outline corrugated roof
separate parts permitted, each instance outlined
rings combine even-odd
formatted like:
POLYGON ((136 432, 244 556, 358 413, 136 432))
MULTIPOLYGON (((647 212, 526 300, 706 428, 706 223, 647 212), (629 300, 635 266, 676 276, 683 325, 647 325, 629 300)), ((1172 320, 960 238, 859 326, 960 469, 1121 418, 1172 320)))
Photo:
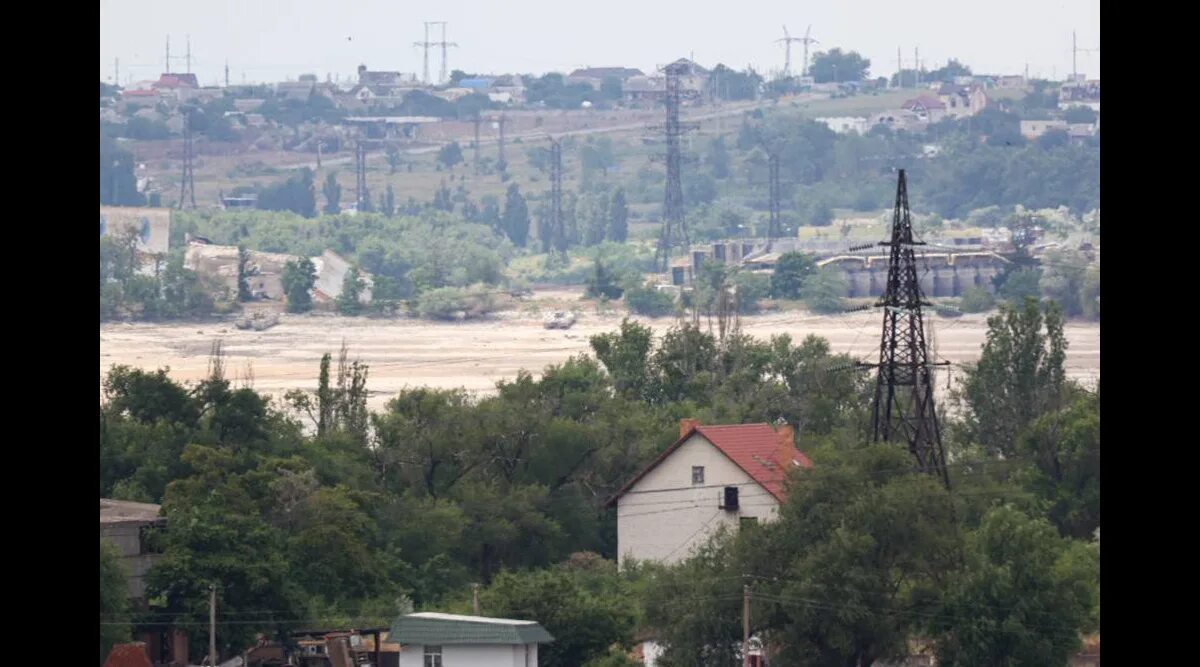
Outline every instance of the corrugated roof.
MULTIPOLYGON (((788 470, 779 464, 780 441, 778 433, 767 423, 735 425, 693 426, 657 458, 608 500, 609 505, 614 503, 641 479, 695 434, 699 434, 712 444, 782 503, 784 496, 783 484, 788 470)), ((813 464, 809 458, 793 446, 792 464, 811 469, 813 464)))
POLYGON ((527 621, 423 612, 397 617, 388 636, 389 641, 404 644, 429 645, 477 644, 492 644, 515 645, 552 642, 553 638, 544 628, 534 621, 527 621))
POLYGON ((113 523, 131 521, 153 521, 158 517, 161 507, 156 504, 134 502, 100 498, 100 523, 113 523))

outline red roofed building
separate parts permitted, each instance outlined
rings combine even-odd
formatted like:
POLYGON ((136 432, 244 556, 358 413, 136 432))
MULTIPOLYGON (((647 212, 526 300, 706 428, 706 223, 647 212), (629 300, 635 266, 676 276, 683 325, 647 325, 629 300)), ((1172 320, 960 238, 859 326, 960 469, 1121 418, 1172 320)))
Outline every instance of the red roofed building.
POLYGON ((902 105, 902 109, 911 111, 924 120, 931 122, 936 122, 945 116, 947 111, 947 106, 939 98, 932 95, 922 95, 918 97, 907 101, 902 105))
POLYGON ((630 558, 671 563, 685 559, 723 525, 735 530, 743 524, 773 521, 785 496, 785 480, 790 470, 813 467, 811 461, 795 448, 794 431, 788 424, 776 428, 764 423, 754 424, 705 426, 690 418, 680 422, 680 437, 651 464, 613 495, 608 504, 618 506, 618 559, 620 564, 630 558))
POLYGON ((200 88, 199 84, 195 74, 191 73, 164 73, 154 85, 155 88, 166 89, 177 89, 182 87, 193 88, 200 88))
POLYGON ((118 644, 114 645, 103 666, 104 667, 153 667, 146 650, 145 642, 133 642, 132 643, 118 644))

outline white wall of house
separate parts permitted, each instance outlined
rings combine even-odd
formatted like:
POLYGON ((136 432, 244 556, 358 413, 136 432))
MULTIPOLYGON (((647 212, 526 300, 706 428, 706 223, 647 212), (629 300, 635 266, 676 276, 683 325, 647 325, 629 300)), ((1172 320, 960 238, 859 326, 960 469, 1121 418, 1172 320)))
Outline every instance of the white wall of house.
MULTIPOLYGON (((446 645, 442 647, 442 667, 538 667, 537 643, 523 645, 484 644, 480 645, 446 645)), ((421 645, 403 645, 399 655, 399 667, 424 667, 425 646, 421 645)))
POLYGON ((686 559, 694 548, 704 543, 722 524, 736 530, 742 517, 755 517, 760 523, 775 519, 779 502, 764 488, 753 481, 751 477, 700 434, 694 435, 649 472, 617 500, 619 565, 629 558, 673 563, 686 559), (725 485, 739 485, 739 511, 730 511, 720 509, 725 485), (704 466, 704 484, 692 486, 692 466, 704 466))

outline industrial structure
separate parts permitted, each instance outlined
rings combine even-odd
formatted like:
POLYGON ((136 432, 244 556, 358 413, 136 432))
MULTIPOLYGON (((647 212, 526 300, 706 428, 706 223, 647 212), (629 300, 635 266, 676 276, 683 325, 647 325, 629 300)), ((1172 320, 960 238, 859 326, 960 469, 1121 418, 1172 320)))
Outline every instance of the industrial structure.
POLYGON ((918 277, 918 267, 914 247, 926 245, 914 239, 907 192, 905 171, 900 169, 890 241, 880 244, 890 249, 888 276, 883 298, 875 305, 883 309, 883 328, 873 404, 874 441, 904 443, 914 457, 919 471, 937 476, 948 488, 950 484, 935 406, 931 367, 936 364, 929 357, 922 307, 932 305, 924 300, 918 277))
POLYGON ((690 246, 685 224, 681 169, 681 153, 680 138, 685 131, 692 128, 692 124, 685 125, 681 123, 679 116, 681 100, 681 77, 692 72, 692 64, 685 60, 680 60, 663 67, 666 77, 666 93, 665 97, 666 121, 663 130, 666 146, 666 180, 662 230, 655 260, 663 272, 668 270, 670 253, 676 245, 690 246))

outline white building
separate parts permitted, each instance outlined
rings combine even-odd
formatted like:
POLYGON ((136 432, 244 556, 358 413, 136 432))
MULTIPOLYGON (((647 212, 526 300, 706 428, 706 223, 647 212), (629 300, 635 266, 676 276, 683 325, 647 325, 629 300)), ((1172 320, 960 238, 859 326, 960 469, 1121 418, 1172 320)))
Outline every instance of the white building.
POLYGON ((542 626, 532 621, 457 615, 429 612, 422 612, 401 616, 394 621, 388 640, 401 645, 399 660, 399 667, 538 667, 538 644, 552 642, 553 638, 542 626))
POLYGON ((860 134, 865 134, 869 127, 867 118, 861 117, 824 117, 814 119, 818 122, 824 123, 832 130, 839 134, 845 134, 851 132, 856 132, 860 134))
POLYGON ((784 483, 787 473, 796 468, 811 468, 812 462, 795 448, 793 428, 782 424, 777 430, 766 424, 701 426, 696 420, 685 419, 680 422, 680 438, 643 471, 616 493, 609 502, 617 505, 619 565, 630 558, 672 563, 686 559, 695 548, 703 544, 722 526, 737 529, 742 523, 773 521, 784 498, 784 483))

